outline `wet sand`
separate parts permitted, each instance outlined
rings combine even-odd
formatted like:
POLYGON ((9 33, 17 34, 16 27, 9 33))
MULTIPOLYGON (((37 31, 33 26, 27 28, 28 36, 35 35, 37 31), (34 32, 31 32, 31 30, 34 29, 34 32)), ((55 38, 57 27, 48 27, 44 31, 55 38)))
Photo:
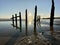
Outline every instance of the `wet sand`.
MULTIPOLYGON (((19 33, 19 31, 16 33, 14 35, 8 36, 7 37, 4 37, 4 36, 0 37, 0 45, 15 45, 15 43, 16 43, 22 39, 23 40, 22 38, 24 38, 24 42, 26 39, 28 40, 29 39, 29 36, 23 36, 23 37, 21 37, 20 33, 19 33)), ((44 32, 43 36, 46 38, 45 36, 47 35, 51 35, 49 30, 48 30, 49 28, 46 27, 46 30, 43 31, 41 31, 44 32), (48 33, 47 32, 48 32, 48 33), (45 35, 45 36, 44 36, 45 35)), ((58 34, 60 36, 60 31, 56 31, 53 36, 58 40, 60 39, 60 37, 57 37, 58 34)), ((32 37, 32 39, 34 39, 34 41, 37 41, 34 38, 36 37, 31 35, 30 37, 32 37)), ((44 28, 45 29, 45 28, 44 28)), ((37 39, 37 38, 36 38, 37 39)), ((40 40, 40 39, 39 39, 40 40)), ((50 43, 51 43, 51 42, 50 43)), ((40 44, 40 43, 39 43, 40 44)))
POLYGON ((5 45, 6 41, 7 43, 11 37, 0 37, 0 45, 5 45))
POLYGON ((14 45, 51 45, 51 43, 47 40, 49 39, 47 39, 40 33, 36 35, 26 36, 20 39, 20 38, 17 39, 14 45))

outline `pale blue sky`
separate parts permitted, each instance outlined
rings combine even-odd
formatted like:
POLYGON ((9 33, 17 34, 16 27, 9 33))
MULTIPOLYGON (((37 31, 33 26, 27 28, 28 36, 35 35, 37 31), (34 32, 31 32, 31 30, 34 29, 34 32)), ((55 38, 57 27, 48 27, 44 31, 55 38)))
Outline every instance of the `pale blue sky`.
MULTIPOLYGON (((30 14, 34 15, 34 11, 35 5, 37 5, 38 13, 38 15, 41 15, 43 17, 49 17, 51 9, 51 0, 0 0, 0 18, 10 18, 13 13, 13 16, 16 12, 18 15, 19 11, 22 12, 22 17, 25 13, 25 9, 28 9, 28 13, 32 13, 30 14)), ((55 16, 60 16, 60 0, 54 0, 55 4, 55 16)))

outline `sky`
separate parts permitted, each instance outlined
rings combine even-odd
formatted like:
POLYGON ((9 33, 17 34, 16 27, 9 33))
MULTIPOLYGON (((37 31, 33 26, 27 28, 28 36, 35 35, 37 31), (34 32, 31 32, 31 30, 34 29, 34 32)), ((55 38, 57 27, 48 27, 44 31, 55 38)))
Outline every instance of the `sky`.
MULTIPOLYGON (((42 17, 49 17, 50 16, 51 8, 51 3, 52 5, 51 0, 0 0, 0 18, 11 18, 12 15, 15 15, 16 12, 18 16, 20 11, 22 16, 24 19, 25 13, 26 8, 28 12, 28 15, 34 16, 34 11, 35 13, 34 9, 36 4, 37 6, 37 15, 40 15, 42 17)), ((60 0, 54 0, 55 4, 55 16, 60 17, 60 0)))

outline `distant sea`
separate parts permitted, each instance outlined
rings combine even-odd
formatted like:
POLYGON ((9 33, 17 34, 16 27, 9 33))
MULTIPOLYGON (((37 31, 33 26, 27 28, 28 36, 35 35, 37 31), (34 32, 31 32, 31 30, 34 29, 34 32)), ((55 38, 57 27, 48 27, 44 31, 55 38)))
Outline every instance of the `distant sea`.
MULTIPOLYGON (((7 36, 12 35, 16 32, 20 30, 21 29, 16 29, 16 27, 14 27, 10 24, 12 24, 12 21, 0 21, 0 36, 9 35, 7 36)), ((37 27, 36 25, 38 32, 41 30, 44 30, 44 27, 49 27, 50 23, 50 20, 48 19, 41 19, 41 23, 37 23, 37 27)), ((34 30, 34 26, 33 21, 32 22, 28 22, 28 30, 30 31, 28 31, 30 35, 34 30)), ((56 30, 59 30, 60 28, 60 19, 55 19, 54 22, 54 30, 56 27, 56 30)), ((25 22, 26 21, 22 21, 22 31, 24 34, 26 29, 25 22)), ((18 20, 18 27, 20 27, 19 22, 18 20)), ((47 30, 47 29, 46 28, 46 30, 47 30)))

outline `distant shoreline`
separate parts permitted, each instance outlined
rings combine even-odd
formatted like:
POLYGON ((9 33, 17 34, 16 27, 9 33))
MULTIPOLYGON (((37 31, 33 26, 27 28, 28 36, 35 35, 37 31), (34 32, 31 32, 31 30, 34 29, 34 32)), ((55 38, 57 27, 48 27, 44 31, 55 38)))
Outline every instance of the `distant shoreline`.
MULTIPOLYGON (((12 19, 0 19, 0 21, 12 21, 12 19)), ((49 18, 40 18, 43 19, 51 19, 49 18)), ((22 19, 22 21, 25 21, 25 19, 22 19)), ((60 18, 53 18, 56 19, 60 19, 60 18)), ((19 19, 18 20, 19 22, 19 19)), ((14 19, 14 21, 15 21, 15 20, 14 19)))
MULTIPOLYGON (((0 19, 0 21, 13 21, 10 19, 0 19)), ((25 21, 23 18, 22 21, 25 21)), ((19 19, 18 20, 19 22, 19 19)), ((15 20, 14 19, 14 21, 15 21, 15 20)))
MULTIPOLYGON (((54 19, 60 19, 60 17, 54 17, 54 19)), ((49 18, 41 18, 44 19, 51 19, 49 18)))
POLYGON ((11 21, 11 19, 0 19, 0 21, 11 21))

